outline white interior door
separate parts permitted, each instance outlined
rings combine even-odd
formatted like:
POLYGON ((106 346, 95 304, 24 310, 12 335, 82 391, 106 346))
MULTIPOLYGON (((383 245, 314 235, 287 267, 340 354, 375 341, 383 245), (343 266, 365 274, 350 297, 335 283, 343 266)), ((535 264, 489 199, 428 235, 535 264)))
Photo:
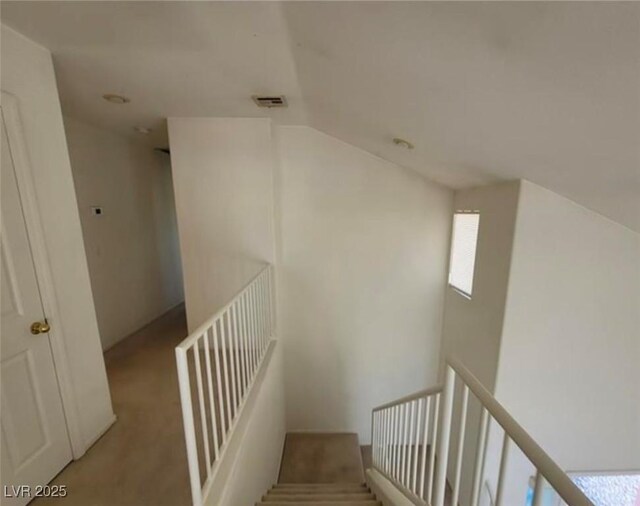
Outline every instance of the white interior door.
POLYGON ((45 331, 35 335, 30 330, 34 322, 46 323, 17 182, 16 171, 7 134, 5 120, 2 114, 1 150, 0 279, 1 332, 0 337, 0 415, 1 433, 0 450, 1 458, 2 504, 21 505, 30 501, 29 494, 14 487, 21 485, 30 486, 32 495, 37 485, 45 485, 71 460, 72 454, 48 335, 45 331), (23 494, 26 497, 9 497, 23 494))

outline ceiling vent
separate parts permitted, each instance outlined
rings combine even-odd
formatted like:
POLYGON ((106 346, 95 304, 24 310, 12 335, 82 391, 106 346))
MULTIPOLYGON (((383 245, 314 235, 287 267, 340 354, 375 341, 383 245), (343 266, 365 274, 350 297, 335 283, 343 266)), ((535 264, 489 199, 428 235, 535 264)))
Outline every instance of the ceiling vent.
POLYGON ((271 96, 253 95, 252 98, 258 107, 268 108, 281 107, 287 107, 287 101, 285 95, 275 96, 271 96))

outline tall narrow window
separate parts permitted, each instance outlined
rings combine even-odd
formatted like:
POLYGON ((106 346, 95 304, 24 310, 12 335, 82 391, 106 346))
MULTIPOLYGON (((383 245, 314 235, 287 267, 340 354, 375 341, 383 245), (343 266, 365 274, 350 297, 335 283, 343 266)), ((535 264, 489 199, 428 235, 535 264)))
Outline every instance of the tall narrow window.
POLYGON ((476 213, 459 212, 454 214, 453 225, 451 250, 449 280, 449 284, 454 288, 465 295, 471 297, 473 285, 477 241, 480 215, 476 213))

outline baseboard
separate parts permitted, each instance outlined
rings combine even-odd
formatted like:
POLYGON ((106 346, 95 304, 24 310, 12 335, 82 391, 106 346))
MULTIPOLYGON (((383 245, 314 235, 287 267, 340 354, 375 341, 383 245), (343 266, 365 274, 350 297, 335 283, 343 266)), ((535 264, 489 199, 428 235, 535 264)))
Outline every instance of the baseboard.
POLYGON ((78 460, 83 457, 88 450, 103 436, 106 434, 106 433, 117 420, 117 415, 113 414, 111 418, 107 422, 97 433, 97 434, 86 443, 84 450, 80 456, 74 457, 74 460, 78 460))
POLYGON ((107 347, 103 348, 103 354, 107 352, 120 343, 132 336, 140 332, 151 325, 158 320, 162 318, 179 307, 186 305, 184 300, 165 309, 158 315, 153 317, 149 320, 139 326, 134 330, 130 332, 124 336, 109 344, 107 347))

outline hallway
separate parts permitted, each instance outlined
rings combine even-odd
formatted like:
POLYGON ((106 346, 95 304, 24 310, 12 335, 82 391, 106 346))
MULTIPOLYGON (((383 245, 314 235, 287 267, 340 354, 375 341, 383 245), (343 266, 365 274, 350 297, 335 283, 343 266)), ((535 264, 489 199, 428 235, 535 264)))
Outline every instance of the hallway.
POLYGON ((102 438, 79 460, 71 463, 53 480, 53 484, 66 485, 68 493, 66 498, 38 499, 31 503, 40 506, 56 505, 61 506, 139 506, 143 505, 166 506, 186 506, 191 504, 174 352, 174 348, 187 334, 184 305, 180 305, 122 341, 104 354, 114 409, 118 419, 102 438))

